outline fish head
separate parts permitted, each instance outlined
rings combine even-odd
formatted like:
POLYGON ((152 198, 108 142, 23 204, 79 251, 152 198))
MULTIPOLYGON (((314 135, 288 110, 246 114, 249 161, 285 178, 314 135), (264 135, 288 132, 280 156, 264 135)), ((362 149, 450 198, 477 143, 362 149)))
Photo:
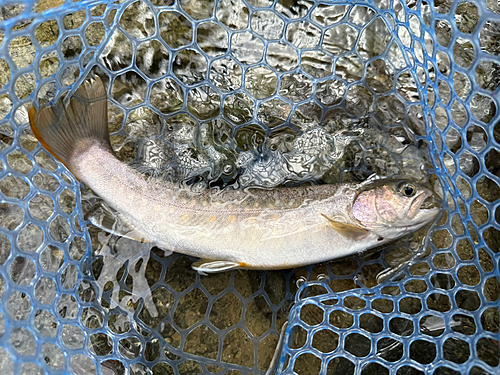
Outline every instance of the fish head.
POLYGON ((352 213, 359 225, 363 228, 385 239, 395 239, 417 230, 434 220, 440 211, 440 205, 433 192, 421 184, 410 179, 391 179, 378 181, 365 187, 362 191, 358 193, 354 200, 352 213))

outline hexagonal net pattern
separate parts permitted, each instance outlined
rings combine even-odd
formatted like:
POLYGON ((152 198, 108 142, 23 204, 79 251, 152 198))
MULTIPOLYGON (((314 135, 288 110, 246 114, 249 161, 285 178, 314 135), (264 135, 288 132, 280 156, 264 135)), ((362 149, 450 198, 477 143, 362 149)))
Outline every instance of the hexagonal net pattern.
POLYGON ((500 102, 500 9, 496 1, 410 1, 162 0, 82 1, 44 0, 0 3, 0 373, 148 374, 263 373, 270 365, 283 323, 289 320, 278 372, 304 374, 493 374, 499 371, 498 329, 500 222, 499 114, 500 102), (91 74, 98 74, 107 85, 109 125, 112 145, 119 158, 145 172, 202 186, 273 186, 314 181, 324 183, 364 179, 371 175, 409 174, 425 180, 444 196, 444 214, 432 228, 367 254, 286 272, 236 271, 203 277, 190 269, 193 259, 108 234, 90 225, 89 216, 102 204, 38 144, 28 126, 27 109, 33 103, 38 106, 69 95, 91 74))

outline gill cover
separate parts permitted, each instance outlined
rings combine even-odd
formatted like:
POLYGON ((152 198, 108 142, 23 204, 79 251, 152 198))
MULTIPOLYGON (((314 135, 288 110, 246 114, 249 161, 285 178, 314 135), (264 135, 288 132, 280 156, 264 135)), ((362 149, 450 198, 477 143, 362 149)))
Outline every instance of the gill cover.
POLYGON ((352 212, 353 216, 360 226, 385 238, 395 238, 407 233, 415 230, 423 226, 434 219, 439 212, 439 208, 422 209, 422 202, 433 195, 429 189, 414 181, 407 179, 390 179, 388 180, 382 180, 366 186, 357 196, 354 201, 352 212))

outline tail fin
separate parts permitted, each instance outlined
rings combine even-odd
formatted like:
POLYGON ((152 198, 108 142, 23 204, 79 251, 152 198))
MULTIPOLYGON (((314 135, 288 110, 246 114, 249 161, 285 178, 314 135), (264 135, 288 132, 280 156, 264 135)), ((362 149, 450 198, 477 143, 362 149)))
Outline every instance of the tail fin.
POLYGON ((83 82, 72 97, 66 106, 60 101, 53 106, 43 108, 37 112, 33 106, 29 110, 29 117, 32 131, 41 144, 56 158, 64 164, 71 170, 72 159, 77 151, 83 151, 90 142, 97 140, 111 149, 109 137, 107 114, 107 100, 105 88, 100 78, 96 76, 95 78, 83 82))

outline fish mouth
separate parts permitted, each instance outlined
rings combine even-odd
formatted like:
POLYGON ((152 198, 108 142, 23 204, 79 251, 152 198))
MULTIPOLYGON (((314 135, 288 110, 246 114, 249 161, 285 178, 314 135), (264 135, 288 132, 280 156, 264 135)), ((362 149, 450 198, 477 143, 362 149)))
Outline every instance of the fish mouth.
POLYGON ((410 220, 409 224, 408 221, 404 226, 412 230, 417 229, 434 220, 437 216, 441 210, 440 206, 440 202, 436 199, 433 193, 430 190, 426 189, 421 191, 415 196, 413 201, 410 206, 407 213, 407 216, 410 220))
POLYGON ((416 227, 420 227, 434 220, 437 216, 441 210, 440 202, 429 190, 428 192, 424 192, 418 197, 414 201, 411 205, 409 214, 411 213, 413 214, 411 226, 416 227))
POLYGON ((440 201, 434 196, 430 196, 426 198, 425 198, 420 206, 420 210, 427 210, 440 209, 440 201))

